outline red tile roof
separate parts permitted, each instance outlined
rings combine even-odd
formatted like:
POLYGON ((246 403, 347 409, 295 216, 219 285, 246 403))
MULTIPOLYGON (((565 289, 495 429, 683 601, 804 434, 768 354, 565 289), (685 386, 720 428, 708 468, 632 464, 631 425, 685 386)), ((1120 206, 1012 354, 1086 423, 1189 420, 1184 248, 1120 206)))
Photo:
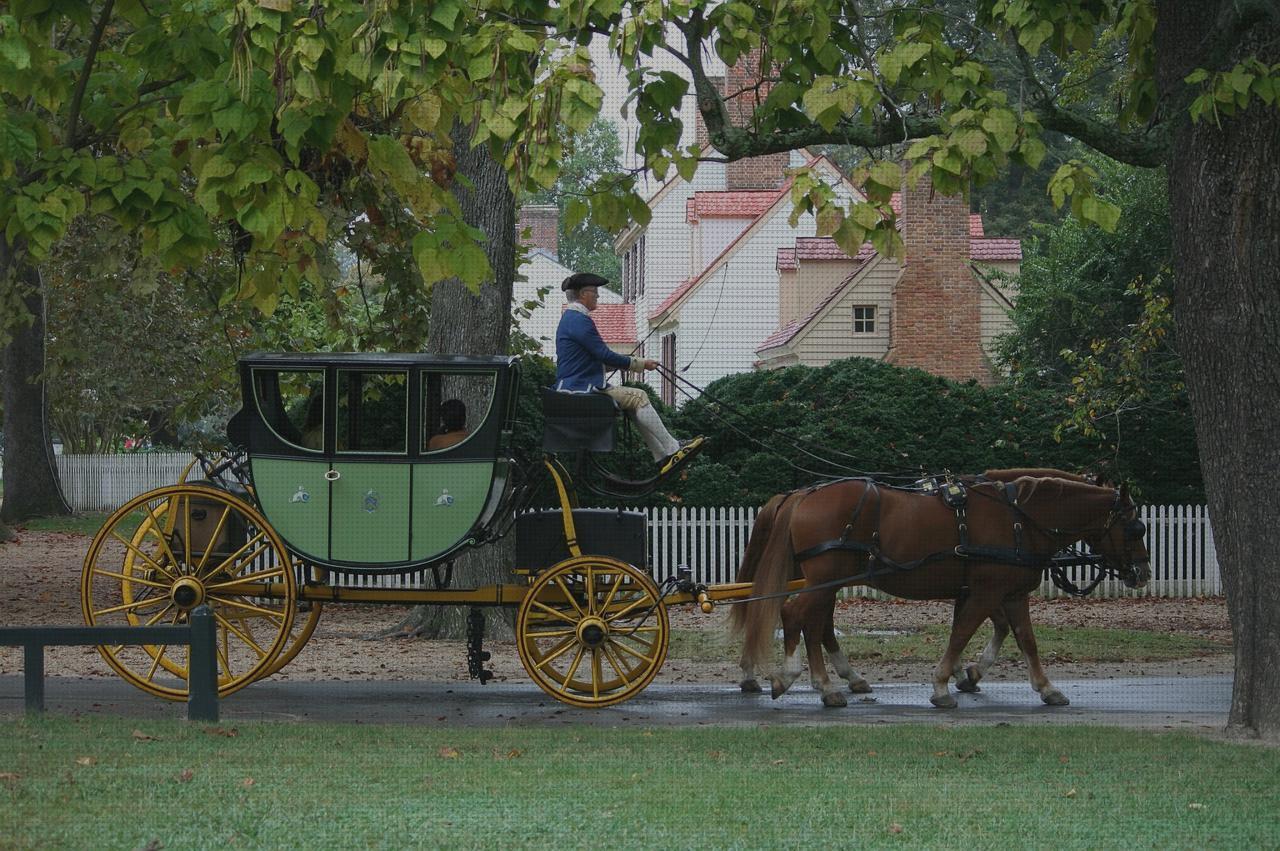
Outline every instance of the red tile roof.
POLYGON ((779 270, 793 270, 797 268, 796 255, 796 248, 781 248, 780 246, 777 250, 776 268, 779 270))
POLYGON ((687 221, 691 223, 710 217, 745 218, 755 219, 771 207, 778 197, 779 190, 750 191, 697 191, 686 203, 687 221))
POLYGON ((651 320, 664 312, 690 290, 699 281, 701 276, 696 276, 686 280, 668 297, 654 310, 650 312, 649 319, 651 320))
POLYGON ((591 316, 603 340, 609 345, 634 345, 637 341, 635 323, 634 304, 598 304, 591 316))
POLYGON ((1020 240, 1015 238, 998 238, 976 239, 970 238, 970 258, 974 260, 999 261, 1018 261, 1022 260, 1021 244, 1020 240))

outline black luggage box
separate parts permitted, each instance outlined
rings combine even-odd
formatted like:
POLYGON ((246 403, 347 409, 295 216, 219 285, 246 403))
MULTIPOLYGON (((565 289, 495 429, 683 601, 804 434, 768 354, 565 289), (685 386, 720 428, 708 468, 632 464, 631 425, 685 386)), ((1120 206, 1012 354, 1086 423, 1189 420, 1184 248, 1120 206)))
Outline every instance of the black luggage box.
MULTIPOLYGON (((612 509, 574 509, 573 516, 580 549, 583 555, 609 556, 642 569, 647 569, 646 520, 645 513, 612 509)), ((517 568, 542 570, 571 557, 565 539, 562 511, 555 509, 527 513, 517 517, 517 568)))

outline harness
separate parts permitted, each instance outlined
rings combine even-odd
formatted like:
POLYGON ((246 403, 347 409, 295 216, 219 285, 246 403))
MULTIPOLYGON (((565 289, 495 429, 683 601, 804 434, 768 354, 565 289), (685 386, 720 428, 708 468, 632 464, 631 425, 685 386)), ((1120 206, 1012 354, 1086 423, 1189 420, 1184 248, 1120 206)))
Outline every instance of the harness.
MULTIPOLYGON (((869 478, 843 479, 837 481, 863 481, 866 486, 840 538, 823 542, 796 553, 797 563, 833 551, 852 552, 867 556, 866 573, 843 579, 841 584, 851 584, 895 572, 914 570, 935 561, 958 558, 964 566, 960 596, 962 600, 968 593, 968 565, 974 561, 998 562, 1048 572, 1055 585, 1072 596, 1084 596, 1096 588, 1114 570, 1103 566, 1103 556, 1072 549, 1043 553, 1026 550, 1024 534, 1027 525, 1050 538, 1067 534, 1062 530, 1042 530, 1020 506, 1017 487, 1011 482, 1002 482, 998 492, 1009 513, 1014 544, 1012 548, 972 543, 969 536, 968 509, 971 487, 949 475, 921 480, 913 488, 890 488, 936 496, 955 516, 957 544, 952 549, 933 552, 913 561, 899 562, 884 555, 880 548, 880 489, 886 486, 869 478), (875 498, 875 517, 869 543, 853 539, 853 529, 874 493, 875 498), (1095 569, 1095 578, 1085 587, 1076 586, 1066 574, 1066 567, 1089 566, 1095 569)), ((1124 536, 1127 561, 1129 542, 1145 535, 1145 528, 1139 519, 1125 520, 1124 536)), ((1118 489, 1103 534, 1124 517, 1121 494, 1118 489)), ((805 489, 810 493, 836 482, 828 482, 805 489)))

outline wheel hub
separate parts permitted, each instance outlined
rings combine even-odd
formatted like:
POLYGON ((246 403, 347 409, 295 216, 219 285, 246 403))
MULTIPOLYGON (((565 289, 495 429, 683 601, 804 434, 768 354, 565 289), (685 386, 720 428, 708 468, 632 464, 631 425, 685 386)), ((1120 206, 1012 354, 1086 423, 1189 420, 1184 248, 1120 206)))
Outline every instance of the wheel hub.
POLYGON ((602 619, 593 616, 582 619, 577 628, 577 635, 580 642, 591 649, 603 644, 608 635, 608 626, 602 619))
POLYGON ((204 587, 199 581, 191 577, 181 577, 172 587, 170 593, 171 598, 178 607, 184 610, 189 610, 199 605, 203 602, 205 595, 204 587))

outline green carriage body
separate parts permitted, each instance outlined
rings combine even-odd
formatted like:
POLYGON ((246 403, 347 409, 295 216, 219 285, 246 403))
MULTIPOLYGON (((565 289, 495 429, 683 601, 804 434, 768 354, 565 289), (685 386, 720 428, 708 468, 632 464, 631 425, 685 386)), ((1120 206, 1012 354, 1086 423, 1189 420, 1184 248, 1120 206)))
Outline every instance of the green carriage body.
POLYGON ((500 507, 510 479, 512 430, 519 365, 516 358, 350 353, 300 355, 257 353, 240 359, 243 406, 228 426, 230 442, 246 450, 256 504, 290 550, 307 562, 351 572, 395 573, 415 570, 439 562, 480 537, 500 507), (444 403, 456 397, 467 409, 465 435, 447 447, 433 448, 444 403))

